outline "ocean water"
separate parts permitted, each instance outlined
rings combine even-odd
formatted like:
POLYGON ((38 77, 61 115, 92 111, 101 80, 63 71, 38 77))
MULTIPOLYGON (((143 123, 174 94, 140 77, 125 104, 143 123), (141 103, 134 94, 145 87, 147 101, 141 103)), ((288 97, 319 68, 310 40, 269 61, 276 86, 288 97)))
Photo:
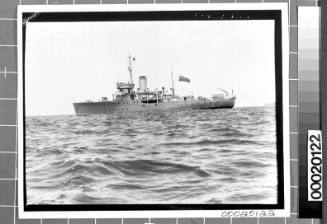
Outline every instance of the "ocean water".
POLYGON ((275 108, 266 107, 228 109, 137 112, 122 112, 105 115, 75 116, 76 115, 26 117, 26 172, 27 204, 121 204, 196 203, 235 204, 260 203, 264 204, 277 203, 277 174, 275 108))

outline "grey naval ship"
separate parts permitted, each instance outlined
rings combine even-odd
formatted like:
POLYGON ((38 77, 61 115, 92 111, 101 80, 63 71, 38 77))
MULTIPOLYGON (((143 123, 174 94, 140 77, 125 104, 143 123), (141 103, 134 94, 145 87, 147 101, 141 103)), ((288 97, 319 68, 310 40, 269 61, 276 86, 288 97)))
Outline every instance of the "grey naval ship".
MULTIPOLYGON (((133 79, 133 69, 132 62, 136 58, 129 56, 128 69, 130 77, 130 81, 126 82, 117 82, 116 86, 117 88, 117 93, 113 95, 112 100, 110 100, 106 97, 102 97, 100 101, 96 101, 74 102, 73 105, 76 115, 103 114, 107 114, 116 111, 133 111, 156 110, 187 109, 210 109, 233 108, 235 103, 236 97, 233 93, 230 94, 226 91, 222 89, 218 89, 220 93, 214 94, 211 98, 199 97, 195 98, 193 95, 179 96, 175 94, 173 72, 172 73, 172 85, 169 92, 163 87, 160 89, 149 90, 147 86, 147 76, 139 76, 138 83, 138 87, 136 91, 134 90, 135 86, 133 79)), ((185 82, 190 82, 189 78, 180 75, 178 81, 185 82)))

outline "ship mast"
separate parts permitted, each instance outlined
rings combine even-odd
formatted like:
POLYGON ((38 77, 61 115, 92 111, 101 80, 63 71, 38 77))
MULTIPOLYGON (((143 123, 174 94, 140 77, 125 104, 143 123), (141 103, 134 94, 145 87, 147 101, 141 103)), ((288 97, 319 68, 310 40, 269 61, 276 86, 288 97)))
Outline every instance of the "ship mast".
POLYGON ((129 55, 129 59, 128 70, 130 74, 130 82, 133 83, 133 74, 132 59, 134 61, 135 60, 134 56, 133 59, 130 53, 129 55))
POLYGON ((171 71, 172 85, 171 92, 172 90, 172 97, 175 97, 175 93, 174 84, 173 69, 172 67, 171 71))

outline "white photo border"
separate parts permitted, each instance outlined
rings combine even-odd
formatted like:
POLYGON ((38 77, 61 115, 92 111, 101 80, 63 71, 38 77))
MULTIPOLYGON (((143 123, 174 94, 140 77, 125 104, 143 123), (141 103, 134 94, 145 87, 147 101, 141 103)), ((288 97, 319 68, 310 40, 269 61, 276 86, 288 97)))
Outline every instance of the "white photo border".
POLYGON ((17 25, 18 55, 18 124, 17 130, 18 134, 18 210, 19 218, 117 218, 142 218, 146 217, 157 218, 208 217, 220 217, 224 218, 237 217, 268 217, 266 214, 274 214, 270 217, 286 217, 290 216, 290 166, 289 117, 289 49, 288 26, 288 3, 233 3, 229 4, 221 3, 215 4, 171 4, 113 5, 18 5, 17 25), (24 120, 23 87, 24 83, 23 78, 23 13, 60 12, 110 12, 147 11, 182 11, 185 10, 281 10, 282 48, 282 81, 283 103, 282 107, 283 115, 282 119, 283 127, 283 173, 284 187, 284 209, 254 209, 236 210, 232 209, 222 210, 169 210, 113 211, 26 211, 24 201, 24 177, 25 173, 24 168, 24 120))

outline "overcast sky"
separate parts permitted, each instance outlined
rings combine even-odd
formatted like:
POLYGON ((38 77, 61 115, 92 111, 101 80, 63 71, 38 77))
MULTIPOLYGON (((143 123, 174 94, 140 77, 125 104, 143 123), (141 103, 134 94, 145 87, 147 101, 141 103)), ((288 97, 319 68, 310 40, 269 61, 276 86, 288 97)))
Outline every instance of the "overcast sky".
POLYGON ((28 23, 26 39, 26 115, 45 115, 74 114, 72 102, 91 99, 98 100, 104 95, 111 99, 116 90, 116 81, 129 81, 129 74, 127 69, 129 52, 135 57, 134 66, 134 80, 136 84, 139 75, 146 75, 148 79, 148 87, 152 89, 164 86, 167 90, 171 84, 171 69, 173 68, 175 79, 180 75, 190 78, 190 84, 175 82, 176 92, 180 94, 192 93, 196 96, 205 96, 209 97, 218 92, 217 88, 222 88, 229 91, 233 90, 237 97, 235 106, 259 106, 275 101, 274 38, 274 21, 233 21, 189 21, 133 22, 94 22, 28 23))

